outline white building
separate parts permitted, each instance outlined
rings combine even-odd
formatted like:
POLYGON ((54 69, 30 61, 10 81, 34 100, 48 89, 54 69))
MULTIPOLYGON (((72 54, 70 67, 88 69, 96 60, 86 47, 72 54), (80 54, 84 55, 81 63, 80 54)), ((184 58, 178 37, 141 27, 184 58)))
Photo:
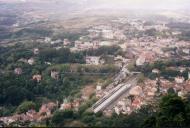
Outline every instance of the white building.
POLYGON ((171 33, 173 34, 171 35, 176 35, 174 36, 179 35, 182 33, 179 31, 175 31, 171 33))
POLYGON ((94 56, 87 56, 86 59, 86 64, 99 65, 100 63, 100 57, 94 56))
POLYGON ((123 51, 126 51, 127 49, 127 44, 125 43, 120 45, 119 45, 123 51))
POLYGON ((39 54, 39 49, 37 48, 36 47, 33 51, 33 52, 35 55, 39 54))
POLYGON ((180 91, 179 90, 178 95, 179 97, 184 98, 185 94, 184 92, 180 91))
POLYGON ((21 75, 22 73, 22 69, 20 68, 15 68, 14 73, 17 75, 21 75))
POLYGON ((114 42, 106 41, 102 41, 102 43, 101 41, 99 45, 102 46, 110 46, 114 45, 114 42))
POLYGON ((188 78, 190 81, 190 72, 188 72, 188 78))
POLYGON ((138 66, 142 66, 145 62, 147 60, 143 57, 139 57, 136 61, 136 65, 138 66))
POLYGON ((119 115, 120 115, 120 109, 117 107, 114 108, 116 114, 119 115))
POLYGON ((71 43, 68 39, 64 39, 63 44, 65 46, 71 45, 71 43))
POLYGON ((62 43, 62 40, 61 39, 57 39, 59 40, 51 41, 52 46, 54 44, 56 44, 62 43))
POLYGON ((96 88, 97 91, 101 91, 102 89, 103 88, 99 85, 97 85, 96 88))
POLYGON ((113 39, 114 38, 114 34, 112 30, 103 30, 102 33, 102 37, 106 38, 107 39, 113 39))
POLYGON ((123 32, 118 30, 119 31, 115 31, 114 36, 116 39, 121 40, 126 40, 127 39, 123 32))
POLYGON ((30 58, 28 61, 28 64, 33 65, 35 62, 34 58, 30 58))
POLYGON ((58 80, 59 78, 59 72, 54 70, 52 70, 51 73, 51 78, 58 80))
POLYGON ((175 82, 179 84, 181 84, 185 81, 184 77, 175 77, 175 82))
POLYGON ((183 53, 188 54, 190 53, 190 49, 183 49, 183 51, 182 49, 183 53))
POLYGON ((158 74, 160 71, 158 69, 154 69, 153 68, 152 73, 158 74))
POLYGON ((98 42, 94 41, 95 42, 87 42, 75 41, 75 48, 79 51, 81 51, 91 49, 97 49, 99 47, 98 42))
POLYGON ((47 37, 45 37, 45 41, 44 39, 45 43, 50 43, 51 42, 51 38, 47 37))

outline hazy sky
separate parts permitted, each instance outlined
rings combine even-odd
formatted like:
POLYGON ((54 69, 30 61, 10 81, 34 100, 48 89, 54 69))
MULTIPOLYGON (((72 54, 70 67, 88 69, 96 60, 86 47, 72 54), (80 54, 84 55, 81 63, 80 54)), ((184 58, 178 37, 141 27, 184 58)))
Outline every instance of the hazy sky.
POLYGON ((49 2, 53 2, 57 1, 60 2, 64 2, 66 1, 75 4, 83 4, 91 6, 102 7, 109 7, 124 8, 128 8, 145 9, 180 9, 190 8, 190 0, 0 0, 0 1, 9 2, 13 2, 17 1, 24 2, 43 2, 41 1, 49 2))
MULTIPOLYGON (((144 8, 142 9, 150 8, 154 9, 155 8, 170 9, 187 8, 189 7, 190 9, 190 0, 95 0, 98 1, 100 3, 104 4, 104 5, 108 4, 106 5, 111 5, 120 7, 135 8, 144 8)), ((86 0, 89 1, 91 0, 86 0)))

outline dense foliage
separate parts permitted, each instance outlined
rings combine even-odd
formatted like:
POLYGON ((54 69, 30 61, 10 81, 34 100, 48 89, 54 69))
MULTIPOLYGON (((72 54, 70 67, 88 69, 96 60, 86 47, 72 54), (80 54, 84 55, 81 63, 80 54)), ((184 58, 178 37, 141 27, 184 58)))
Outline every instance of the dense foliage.
POLYGON ((121 127, 132 128, 130 127, 137 128, 147 128, 151 127, 160 128, 166 127, 170 128, 177 127, 181 128, 184 127, 189 127, 190 125, 189 123, 190 119, 190 101, 182 99, 179 97, 174 93, 170 93, 167 95, 162 97, 158 105, 158 108, 149 105, 145 106, 143 106, 138 111, 134 112, 129 115, 120 115, 114 114, 110 117, 106 117, 101 113, 94 114, 94 113, 87 110, 82 112, 72 112, 72 110, 62 111, 58 111, 56 112, 51 120, 51 126, 61 126, 65 125, 66 127, 66 122, 70 121, 68 122, 72 123, 74 119, 81 122, 81 128, 82 126, 95 127, 121 127))
POLYGON ((143 127, 158 127, 156 128, 166 127, 170 128, 175 127, 189 127, 190 125, 190 101, 188 100, 184 100, 179 97, 175 94, 171 94, 162 98, 160 104, 159 103, 159 108, 156 114, 153 116, 148 117, 145 121, 143 127))
POLYGON ((48 49, 49 48, 42 50, 39 56, 40 60, 43 61, 47 61, 57 63, 85 63, 85 57, 83 53, 71 53, 70 50, 65 48, 66 49, 60 49, 58 50, 50 48, 48 49))
POLYGON ((101 66, 89 65, 85 65, 85 54, 81 52, 75 53, 70 52, 69 48, 64 48, 57 50, 53 47, 46 44, 38 44, 40 52, 39 54, 34 54, 33 49, 35 48, 34 44, 29 43, 27 44, 15 44, 14 46, 6 47, 0 47, 0 91, 1 89, 0 98, 0 104, 2 107, 0 110, 0 115, 9 115, 14 112, 21 113, 26 111, 32 106, 25 101, 32 101, 38 105, 43 101, 38 100, 43 98, 55 101, 56 100, 62 102, 65 97, 72 95, 72 99, 73 98, 80 96, 80 91, 83 87, 87 85, 92 84, 98 80, 104 80, 111 75, 115 74, 119 69, 113 65, 105 65, 101 66), (51 70, 55 70, 59 72, 59 79, 55 79, 51 78, 51 70), (42 76, 42 80, 38 82, 32 79, 33 75, 35 75, 38 74, 42 76), (13 71, 17 68, 22 68, 22 74, 18 75, 13 71), (27 64, 27 59, 34 58, 35 62, 33 65, 27 64), (89 73, 97 73, 94 75, 89 75, 89 73), (51 63, 47 65, 45 62, 51 63), (100 75, 105 73, 108 75, 100 75), (21 59, 26 62, 20 61, 21 59), (5 109, 9 107, 11 109, 5 109))
POLYGON ((27 112, 28 110, 35 109, 36 105, 34 102, 28 101, 26 101, 24 102, 18 106, 16 111, 18 114, 27 112))
POLYGON ((86 52, 87 55, 99 56, 106 55, 117 55, 122 53, 122 51, 120 47, 118 46, 103 46, 98 49, 91 50, 87 51, 86 52))
POLYGON ((158 61, 152 64, 147 64, 140 67, 134 67, 133 70, 139 71, 145 74, 145 76, 150 78, 153 79, 157 77, 156 74, 152 73, 152 70, 155 69, 159 69, 160 71, 160 76, 164 77, 166 79, 173 80, 174 78, 174 77, 178 76, 182 76, 186 79, 188 79, 188 71, 190 70, 186 69, 185 71, 181 72, 179 70, 170 68, 168 67, 181 67, 179 66, 185 67, 189 67, 190 65, 190 61, 188 60, 170 60, 166 61, 158 61))

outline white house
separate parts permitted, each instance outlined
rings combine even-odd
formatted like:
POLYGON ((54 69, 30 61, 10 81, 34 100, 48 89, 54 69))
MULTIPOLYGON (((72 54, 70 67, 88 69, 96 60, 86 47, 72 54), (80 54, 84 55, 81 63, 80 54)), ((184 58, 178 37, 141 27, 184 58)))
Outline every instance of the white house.
POLYGON ((153 68, 152 73, 158 74, 160 71, 158 69, 154 69, 153 68))
POLYGON ((96 89, 97 91, 101 91, 102 90, 102 86, 98 85, 97 84, 96 89))
POLYGON ((36 47, 33 51, 33 52, 35 55, 39 54, 39 49, 37 48, 36 47))
POLYGON ((136 61, 136 65, 139 66, 143 65, 145 63, 146 59, 143 57, 139 57, 136 61))
POLYGON ((100 57, 94 56, 87 56, 86 59, 86 64, 91 64, 96 65, 100 64, 100 57))
POLYGON ((20 68, 15 68, 14 73, 17 75, 21 75, 22 73, 22 69, 20 68))
POLYGON ((35 62, 34 58, 30 58, 28 61, 28 64, 33 65, 35 62))
POLYGON ((184 77, 175 77, 175 82, 179 84, 183 83, 185 81, 184 77))
POLYGON ((50 43, 51 42, 51 38, 47 37, 46 36, 44 40, 46 44, 47 43, 50 43))

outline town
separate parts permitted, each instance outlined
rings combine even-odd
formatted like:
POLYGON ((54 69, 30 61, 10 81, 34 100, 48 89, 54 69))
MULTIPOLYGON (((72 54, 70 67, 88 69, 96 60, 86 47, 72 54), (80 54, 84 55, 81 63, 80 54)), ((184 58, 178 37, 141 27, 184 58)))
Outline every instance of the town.
MULTIPOLYGON (((48 19, 48 15, 37 15, 25 12, 18 21, 9 26, 10 31, 6 30, 10 38, 5 39, 0 37, 0 77, 0 81, 5 81, 0 84, 3 93, 0 96, 0 126, 28 126, 27 123, 31 124, 49 124, 49 120, 53 119, 56 112, 61 111, 67 112, 72 111, 76 116, 73 120, 79 116, 84 115, 89 112, 95 114, 101 113, 106 117, 111 117, 115 114, 119 116, 122 115, 129 115, 136 112, 144 106, 149 105, 156 105, 161 96, 165 96, 169 92, 173 92, 183 99, 190 93, 190 39, 187 31, 190 27, 190 19, 176 18, 170 19, 166 17, 148 18, 144 18, 123 16, 111 17, 112 16, 103 17, 99 16, 95 17, 79 17, 68 19, 61 23, 54 24, 55 21, 48 19), (36 28, 34 33, 32 27, 36 28), (20 94, 23 96, 16 97, 20 94)), ((79 124, 84 123, 77 120, 79 124)))

